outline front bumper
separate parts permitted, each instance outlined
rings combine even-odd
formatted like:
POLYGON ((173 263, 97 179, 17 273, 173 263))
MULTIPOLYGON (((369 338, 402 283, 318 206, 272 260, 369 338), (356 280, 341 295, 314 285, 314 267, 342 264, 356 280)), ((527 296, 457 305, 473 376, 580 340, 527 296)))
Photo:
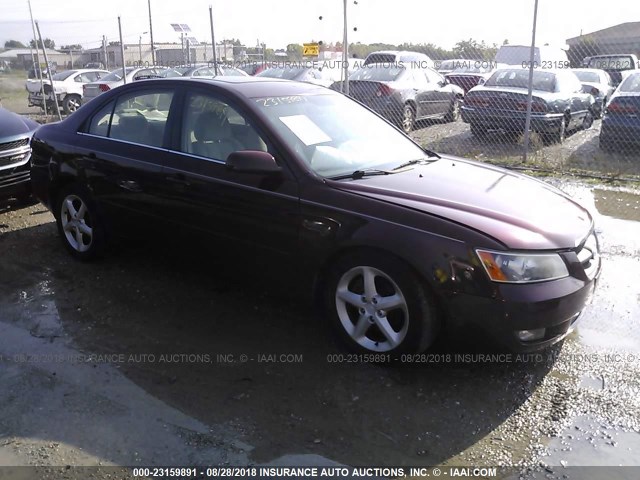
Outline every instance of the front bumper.
POLYGON ((30 178, 29 161, 26 164, 10 168, 11 169, 0 170, 0 197, 4 198, 12 196, 26 193, 31 191, 30 182, 30 178))
MULTIPOLYGON (((28 96, 28 107, 35 106, 39 107, 44 109, 43 94, 41 93, 32 93, 30 92, 28 96)), ((47 94, 46 99, 47 105, 52 105, 54 96, 51 94, 47 94)), ((61 104, 65 94, 56 94, 55 97, 58 103, 61 104)))
POLYGON ((446 327, 450 334, 477 342, 488 343, 513 352, 531 352, 544 349, 560 341, 572 331, 582 312, 591 301, 601 267, 599 258, 592 278, 571 276, 554 281, 526 284, 497 284, 493 296, 489 297, 458 293, 444 298, 444 308, 447 319, 446 327), (544 329, 541 337, 530 341, 523 341, 519 336, 519 331, 539 331, 544 329))
MULTIPOLYGON (((526 112, 491 109, 479 109, 462 105, 461 110, 462 118, 464 122, 489 130, 500 130, 521 132, 524 131, 526 122, 526 112)), ((564 117, 564 113, 548 113, 546 114, 532 114, 531 119, 531 129, 540 134, 551 134, 557 132, 564 117)))

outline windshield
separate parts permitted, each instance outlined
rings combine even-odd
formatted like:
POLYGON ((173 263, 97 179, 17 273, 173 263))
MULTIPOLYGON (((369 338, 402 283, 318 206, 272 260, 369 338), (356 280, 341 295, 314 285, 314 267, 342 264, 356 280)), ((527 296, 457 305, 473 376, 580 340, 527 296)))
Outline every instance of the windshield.
POLYGON ((70 70, 72 71, 66 71, 58 73, 53 75, 52 78, 55 81, 62 81, 66 79, 77 72, 74 70, 70 70))
POLYGON ((588 66, 592 68, 615 70, 633 69, 634 67, 632 58, 629 56, 617 56, 613 55, 611 56, 591 58, 589 62, 588 66))
POLYGON ((292 80, 300 76, 306 69, 299 67, 275 67, 264 70, 255 76, 263 77, 276 78, 292 80))
POLYGON ((456 74, 457 73, 466 73, 470 74, 473 73, 482 74, 490 72, 492 69, 487 66, 478 64, 477 66, 475 61, 474 64, 464 65, 454 69, 452 73, 456 74))
POLYGON ((395 81, 405 70, 405 68, 401 66, 396 66, 384 64, 372 64, 362 68, 353 73, 349 78, 349 80, 359 81, 395 81))
POLYGON ((618 88, 618 92, 625 92, 630 93, 634 92, 636 93, 640 93, 640 74, 632 74, 623 81, 618 88))
MULTIPOLYGON (((509 69, 507 70, 501 70, 496 72, 486 81, 485 86, 492 87, 528 88, 529 80, 529 70, 525 69, 509 69)), ((550 72, 546 72, 535 70, 533 72, 533 83, 532 85, 534 90, 551 92, 555 91, 556 81, 555 74, 550 72)))
POLYGON ((387 122, 349 98, 338 93, 255 98, 255 102, 272 127, 279 132, 313 171, 322 176, 327 177, 349 174, 357 170, 370 169, 391 169, 409 161, 423 159, 428 156, 423 150, 402 133, 391 126, 387 122))
MULTIPOLYGON (((122 68, 114 70, 112 72, 104 77, 100 78, 102 82, 111 82, 120 81, 122 78, 122 68)), ((127 74, 128 74, 135 69, 132 68, 126 68, 125 70, 127 74)))
POLYGON ((578 70, 574 70, 574 72, 579 79, 580 81, 584 82, 599 83, 600 81, 599 75, 595 72, 583 71, 578 70))

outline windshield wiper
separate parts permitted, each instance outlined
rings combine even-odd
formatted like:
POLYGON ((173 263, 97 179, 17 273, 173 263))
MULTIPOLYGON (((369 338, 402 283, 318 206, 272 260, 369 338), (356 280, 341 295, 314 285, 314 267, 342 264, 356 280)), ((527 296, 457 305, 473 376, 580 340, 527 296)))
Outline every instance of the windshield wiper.
POLYGON ((433 158, 426 158, 411 160, 401 164, 398 166, 393 168, 392 170, 395 171, 405 168, 412 165, 423 163, 430 163, 435 161, 441 158, 440 156, 436 156, 433 158))
POLYGON ((329 177, 333 180, 338 180, 352 178, 350 179, 357 180, 367 176, 386 175, 394 173, 389 171, 378 169, 359 169, 361 170, 356 170, 351 173, 329 177))

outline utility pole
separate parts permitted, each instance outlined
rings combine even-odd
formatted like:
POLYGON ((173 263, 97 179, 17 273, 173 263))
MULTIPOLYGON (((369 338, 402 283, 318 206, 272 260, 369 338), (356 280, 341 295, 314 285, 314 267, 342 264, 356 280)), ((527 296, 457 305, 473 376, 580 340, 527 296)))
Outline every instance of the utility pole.
POLYGON ((181 62, 184 66, 186 64, 185 60, 184 41, 184 32, 181 32, 181 62))
POLYGON ((532 109, 532 90, 535 54, 536 29, 538 6, 538 0, 535 0, 534 7, 533 25, 532 32, 532 38, 530 50, 530 56, 529 75, 528 86, 527 105, 524 136, 524 141, 523 162, 527 162, 528 158, 528 154, 530 135, 531 109, 532 109))
POLYGON ((109 64, 108 60, 107 51, 106 37, 107 36, 103 35, 102 43, 104 60, 105 69, 107 69, 108 71, 109 64))
POLYGON ((126 78, 125 57, 124 47, 122 33, 121 22, 121 18, 122 17, 118 16, 118 23, 119 33, 120 45, 122 61, 122 73, 123 83, 125 84, 127 83, 126 78))
MULTIPOLYGON (((36 22, 36 28, 38 33, 38 37, 43 49, 43 54, 47 68, 48 75, 51 87, 52 97, 53 95, 53 101, 59 120, 63 120, 62 119, 54 87, 51 70, 49 67, 49 64, 46 49, 43 41, 41 35, 38 23, 36 22)), ((43 91, 43 100, 44 98, 44 89, 43 91)))
MULTIPOLYGON (((28 3, 31 21, 33 36, 35 44, 35 54, 34 71, 36 74, 36 76, 40 81, 41 90, 43 98, 43 106, 45 115, 47 115, 47 111, 46 96, 44 93, 44 86, 42 70, 40 64, 38 50, 38 37, 36 34, 36 29, 31 6, 30 0, 28 0, 28 3)), ((47 64, 47 71, 49 68, 47 64)))
POLYGON ((149 20, 150 31, 149 29, 150 36, 151 50, 152 61, 152 65, 155 65, 155 55, 154 44, 152 26, 151 4, 151 0, 148 0, 149 20))
POLYGON ((348 57, 348 34, 347 11, 347 0, 343 0, 344 10, 343 14, 344 20, 343 43, 343 59, 344 81, 344 93, 349 96, 349 90, 348 57))
POLYGON ((214 33, 213 20, 212 7, 210 4, 209 8, 210 20, 210 25, 212 42, 213 56, 214 70, 216 77, 218 74, 217 60, 216 47, 214 33))

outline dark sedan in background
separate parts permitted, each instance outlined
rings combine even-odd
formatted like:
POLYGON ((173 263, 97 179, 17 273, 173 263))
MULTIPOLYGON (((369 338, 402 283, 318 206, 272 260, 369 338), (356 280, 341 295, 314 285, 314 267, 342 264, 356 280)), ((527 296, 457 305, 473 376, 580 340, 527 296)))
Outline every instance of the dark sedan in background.
POLYGON ((30 160, 31 154, 30 141, 34 131, 40 126, 36 122, 0 107, 0 199, 14 196, 21 200, 25 199, 31 195, 30 174, 30 160))
POLYGON ((600 132, 599 143, 601 148, 609 151, 621 146, 640 145, 640 72, 629 74, 618 87, 610 99, 605 109, 600 132))
POLYGON ((466 94, 472 88, 485 82, 491 75, 494 66, 488 64, 488 62, 474 61, 472 63, 464 64, 460 66, 451 72, 446 74, 445 77, 451 84, 457 85, 463 89, 466 94))
POLYGON ((381 63, 368 65, 354 72, 349 78, 349 95, 402 128, 405 133, 411 132, 417 121, 429 119, 443 119, 448 122, 458 120, 460 106, 465 92, 458 86, 449 84, 443 76, 431 68, 420 68, 405 64, 393 64, 381 63))
POLYGON ((401 353, 426 350, 441 329, 470 335, 479 343, 480 333, 512 350, 541 349, 565 337, 590 299, 601 266, 593 220, 589 212, 557 189, 538 180, 495 167, 424 150, 387 121, 346 96, 325 88, 305 83, 251 77, 211 79, 162 79, 131 83, 108 92, 63 121, 42 126, 34 135, 32 169, 34 192, 53 212, 64 245, 73 256, 86 261, 96 256, 112 234, 137 232, 161 243, 172 231, 182 236, 181 248, 200 249, 202 257, 228 258, 232 247, 259 262, 273 261, 275 269, 296 265, 289 282, 310 287, 321 308, 317 309, 349 347, 383 361, 401 353))
POLYGON ((572 70, 582 83, 584 91, 593 95, 595 100, 593 107, 593 113, 595 118, 600 118, 602 115, 607 102, 611 96, 615 89, 613 81, 610 76, 606 71, 597 69, 590 69, 583 68, 572 70))
MULTIPOLYGON (((593 95, 584 92, 580 81, 573 72, 566 70, 533 70, 531 117, 531 129, 541 135, 545 141, 561 143, 564 139, 567 131, 582 128, 590 128, 593 122, 592 110, 594 101, 593 95)), ((483 85, 474 87, 466 96, 462 111, 462 117, 465 122, 470 124, 471 132, 474 136, 483 137, 490 130, 500 130, 510 132, 524 132, 528 99, 529 69, 509 68, 495 71, 483 85)))

